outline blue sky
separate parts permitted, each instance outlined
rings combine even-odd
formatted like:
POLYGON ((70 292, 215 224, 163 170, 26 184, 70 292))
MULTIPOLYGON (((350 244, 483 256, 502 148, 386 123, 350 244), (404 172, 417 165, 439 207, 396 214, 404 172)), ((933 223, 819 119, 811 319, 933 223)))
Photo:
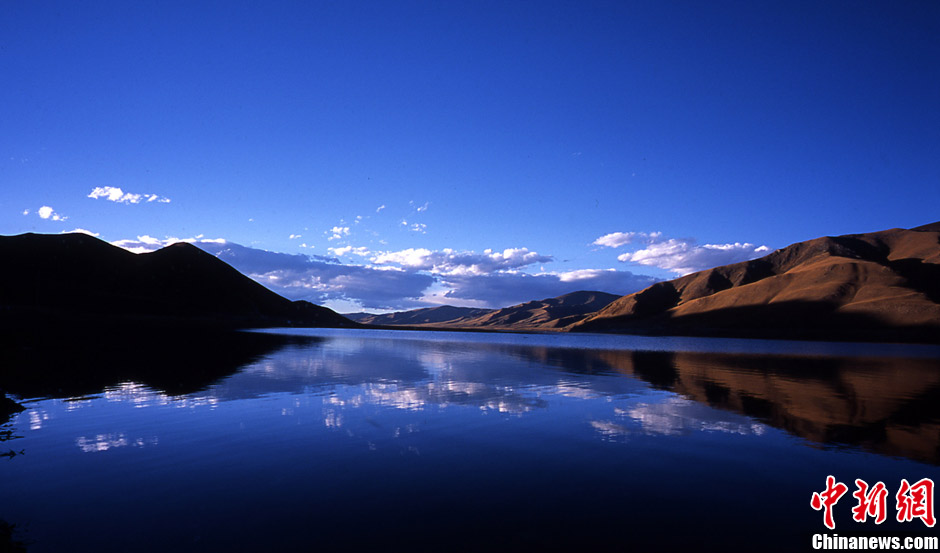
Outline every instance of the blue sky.
POLYGON ((443 303, 495 307, 587 288, 626 294, 659 279, 742 259, 817 236, 916 226, 940 219, 940 4, 931 2, 98 2, 0 2, 0 234, 85 230, 140 252, 176 239, 189 239, 292 299, 309 299, 344 311, 400 309, 443 303))

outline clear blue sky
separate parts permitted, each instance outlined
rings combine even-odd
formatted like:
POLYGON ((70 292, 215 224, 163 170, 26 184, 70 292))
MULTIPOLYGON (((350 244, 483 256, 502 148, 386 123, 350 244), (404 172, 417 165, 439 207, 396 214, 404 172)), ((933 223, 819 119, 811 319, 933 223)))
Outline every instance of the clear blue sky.
POLYGON ((224 239, 227 244, 198 243, 289 297, 310 299, 344 310, 405 308, 442 302, 495 306, 589 287, 623 294, 661 278, 736 260, 817 236, 914 226, 940 220, 940 13, 939 2, 344 2, 5 2, 0 6, 0 233, 88 231, 128 247, 151 248, 170 239, 224 239))

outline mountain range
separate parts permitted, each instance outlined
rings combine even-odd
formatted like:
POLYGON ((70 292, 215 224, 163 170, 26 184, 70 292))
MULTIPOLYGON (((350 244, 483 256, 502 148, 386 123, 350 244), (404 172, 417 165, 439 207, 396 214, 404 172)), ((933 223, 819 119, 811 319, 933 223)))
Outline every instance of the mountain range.
POLYGON ((552 298, 528 302, 500 309, 486 309, 443 306, 379 315, 361 313, 346 315, 351 319, 364 324, 421 327, 504 330, 558 330, 574 324, 593 314, 619 298, 617 295, 594 291, 579 291, 552 298))
POLYGON ((639 292, 620 297, 598 292, 582 292, 495 310, 482 310, 447 306, 381 315, 354 314, 353 318, 366 324, 403 325, 421 327, 514 330, 553 330, 557 331, 863 341, 891 341, 940 343, 940 222, 918 227, 822 238, 796 243, 753 260, 713 268, 655 284, 639 292))
POLYGON ((380 315, 361 313, 344 316, 305 301, 290 301, 265 288, 222 261, 190 244, 178 243, 150 253, 134 254, 85 234, 0 236, 0 257, 6 270, 0 273, 0 330, 17 330, 30 325, 42 330, 52 325, 73 329, 85 324, 138 325, 227 328, 284 326, 449 329, 512 331, 556 331, 862 341, 888 341, 940 343, 940 222, 919 227, 819 238, 786 246, 758 259, 713 268, 655 284, 643 290, 622 297, 602 292, 582 291, 499 309, 485 309, 442 306, 380 315))

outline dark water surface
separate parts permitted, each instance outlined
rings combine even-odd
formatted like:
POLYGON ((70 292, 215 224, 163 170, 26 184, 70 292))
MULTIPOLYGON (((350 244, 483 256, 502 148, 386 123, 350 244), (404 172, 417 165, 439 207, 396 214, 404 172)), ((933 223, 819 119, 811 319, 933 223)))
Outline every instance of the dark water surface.
MULTIPOLYGON (((894 495, 902 479, 940 478, 940 348, 929 347, 572 335, 523 335, 332 330, 292 330, 309 338, 285 340, 205 370, 212 362, 146 354, 110 361, 104 379, 85 384, 78 373, 95 365, 95 359, 56 360, 64 386, 39 377, 29 363, 7 370, 0 387, 27 407, 0 427, 0 471, 0 519, 16 525, 15 537, 33 551, 350 551, 571 550, 587 551, 806 550, 814 533, 823 533, 822 514, 810 508, 811 492, 822 491, 830 473, 851 489, 835 507, 837 534, 936 536, 920 521, 894 522, 894 495), (887 484, 889 521, 879 526, 851 521, 855 478, 887 484), (167 378, 182 368, 195 379, 167 378)), ((227 344, 206 341, 205 350, 222 356, 227 344)))

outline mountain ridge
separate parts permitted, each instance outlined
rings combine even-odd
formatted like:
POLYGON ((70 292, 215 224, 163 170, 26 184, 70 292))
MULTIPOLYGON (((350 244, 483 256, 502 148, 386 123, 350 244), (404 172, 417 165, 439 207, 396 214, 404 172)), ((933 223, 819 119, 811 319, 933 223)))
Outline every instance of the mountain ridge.
POLYGON ((626 297, 594 291, 582 291, 497 309, 462 308, 444 305, 382 315, 353 314, 358 323, 312 303, 285 299, 213 256, 188 243, 177 243, 153 252, 137 255, 85 234, 0 236, 0 256, 8 270, 0 274, 0 328, 15 329, 31 323, 39 328, 51 321, 66 327, 77 322, 200 325, 237 328, 273 326, 402 327, 421 329, 519 331, 558 331, 796 339, 940 343, 940 221, 912 228, 822 237, 792 244, 756 259, 708 269, 652 285, 626 297))
POLYGON ((940 222, 909 229, 891 229, 877 232, 822 237, 790 245, 753 260, 713 268, 655 284, 639 292, 622 297, 596 313, 568 327, 569 331, 608 332, 786 338, 940 342, 940 222))
POLYGON ((488 309, 457 307, 447 305, 379 315, 355 314, 355 320, 364 324, 454 329, 529 330, 557 330, 574 323, 620 297, 614 294, 596 291, 577 291, 553 298, 531 301, 502 308, 488 309))
POLYGON ((14 236, 0 236, 0 257, 8 269, 0 275, 0 321, 6 326, 16 325, 20 319, 39 325, 55 320, 63 324, 80 320, 102 323, 123 321, 145 324, 201 324, 209 326, 358 326, 351 321, 326 308, 303 301, 291 301, 269 290, 215 257, 190 244, 177 243, 153 252, 135 254, 88 235, 77 233, 50 235, 28 233, 14 236))

